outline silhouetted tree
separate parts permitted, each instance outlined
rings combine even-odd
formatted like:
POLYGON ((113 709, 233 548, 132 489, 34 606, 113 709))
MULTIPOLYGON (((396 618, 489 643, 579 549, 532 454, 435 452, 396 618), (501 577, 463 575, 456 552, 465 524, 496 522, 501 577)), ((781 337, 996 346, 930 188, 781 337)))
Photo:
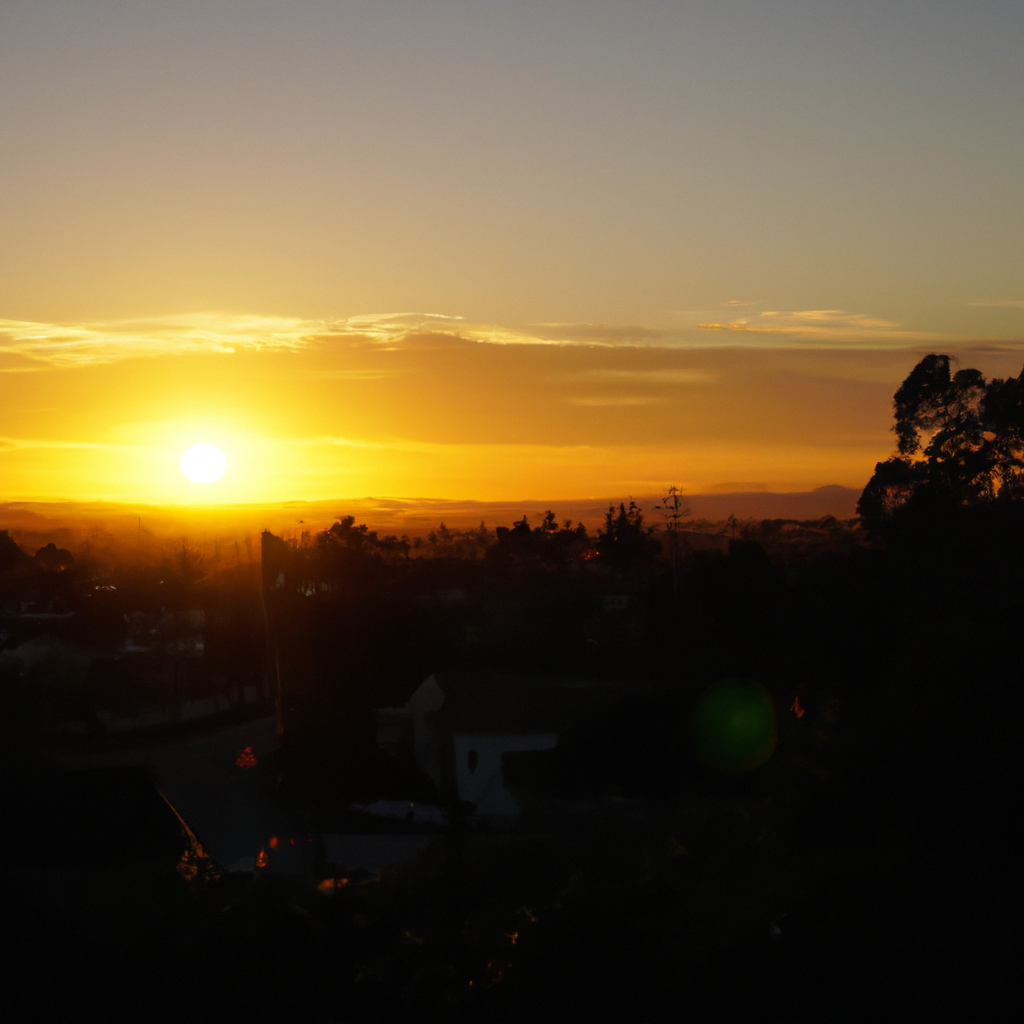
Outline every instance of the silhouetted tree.
POLYGON ((489 557, 501 559, 511 555, 540 560, 550 563, 561 562, 574 558, 587 548, 589 540, 585 525, 581 522, 574 527, 571 520, 565 520, 560 528, 555 512, 548 509, 539 525, 531 528, 526 514, 511 527, 497 527, 496 532, 497 544, 490 549, 489 557))
POLYGON ((379 537, 376 531, 370 531, 365 524, 355 525, 355 518, 350 515, 338 519, 329 529, 318 535, 317 543, 322 550, 329 550, 347 557, 359 559, 388 557, 389 560, 408 557, 410 545, 408 537, 399 538, 393 535, 379 537))
POLYGON ((558 532, 559 528, 555 514, 552 510, 547 510, 539 528, 542 534, 553 534, 558 532))
MULTIPOLYGON (((462 530, 449 528, 443 522, 435 529, 431 530, 427 536, 425 545, 429 556, 450 559, 472 561, 484 556, 493 537, 482 520, 478 528, 462 530)), ((424 547, 424 541, 418 537, 412 546, 419 548, 424 547)), ((402 538, 407 543, 409 538, 402 538)))
POLYGON ((334 546, 349 550, 364 550, 372 546, 377 537, 376 532, 370 532, 365 524, 355 525, 355 517, 350 515, 341 517, 326 531, 320 535, 322 544, 326 546, 334 546))
POLYGON ((600 558, 617 568, 623 569, 650 561, 656 556, 659 545, 651 536, 657 527, 645 525, 641 510, 631 498, 628 507, 621 502, 617 512, 613 504, 605 514, 605 525, 598 533, 597 548, 600 558))
POLYGON ((875 472, 862 493, 857 506, 857 512, 869 532, 878 533, 885 522, 889 521, 897 509, 905 505, 913 493, 916 477, 910 460, 894 457, 876 464, 875 472))
POLYGON ((28 557, 6 530, 1 530, 0 535, 0 572, 6 572, 23 565, 28 561, 28 557))
POLYGON ((1024 376, 988 383, 978 369, 950 370, 950 356, 930 354, 916 365, 894 396, 894 429, 897 439, 897 454, 878 464, 858 503, 858 513, 868 530, 879 534, 898 511, 913 501, 950 509, 1021 496, 1024 465, 1024 376))
POLYGON ((169 561, 171 571, 176 579, 186 587, 190 587, 207 575, 206 562, 205 556, 184 537, 175 548, 169 561))
POLYGON ((427 538, 427 542, 431 547, 436 549, 439 554, 446 555, 450 555, 454 540, 452 532, 447 528, 445 523, 441 522, 436 530, 431 530, 427 538))
POLYGON ((35 561, 45 572, 61 572, 74 566, 75 560, 70 551, 63 548, 57 548, 54 542, 50 542, 35 553, 35 561))
POLYGON ((982 406, 982 420, 984 428, 993 435, 991 443, 994 461, 993 472, 995 485, 1000 496, 1011 498, 1021 498, 1024 494, 1024 370, 1018 378, 995 379, 988 386, 982 406))

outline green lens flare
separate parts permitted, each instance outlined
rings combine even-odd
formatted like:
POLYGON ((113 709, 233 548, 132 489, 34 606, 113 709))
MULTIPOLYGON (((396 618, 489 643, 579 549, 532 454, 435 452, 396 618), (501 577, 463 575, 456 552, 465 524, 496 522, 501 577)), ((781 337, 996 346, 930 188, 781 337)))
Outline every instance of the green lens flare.
POLYGON ((774 751, 777 741, 775 706, 770 695, 762 685, 750 680, 731 678, 714 683, 706 692, 693 711, 691 725, 694 753, 701 760, 713 767, 727 773, 740 773, 764 763, 774 751))

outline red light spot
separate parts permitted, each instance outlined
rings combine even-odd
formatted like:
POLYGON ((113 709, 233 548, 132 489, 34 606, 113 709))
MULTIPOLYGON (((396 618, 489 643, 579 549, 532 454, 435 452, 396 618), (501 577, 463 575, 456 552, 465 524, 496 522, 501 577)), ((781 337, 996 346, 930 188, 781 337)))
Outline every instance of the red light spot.
POLYGON ((794 700, 790 709, 798 719, 803 717, 805 710, 800 704, 798 695, 794 695, 794 700))
POLYGON ((290 838, 289 841, 290 845, 294 846, 295 845, 295 841, 294 838, 290 838))
POLYGON ((339 888, 347 887, 349 880, 343 876, 342 878, 325 878, 319 883, 318 888, 322 892, 331 892, 339 888))
POLYGON ((279 840, 277 836, 272 836, 269 841, 269 844, 272 849, 276 849, 279 845, 279 840))
POLYGON ((258 762, 252 751, 252 746, 247 746, 236 760, 236 766, 243 768, 251 768, 256 766, 258 762))

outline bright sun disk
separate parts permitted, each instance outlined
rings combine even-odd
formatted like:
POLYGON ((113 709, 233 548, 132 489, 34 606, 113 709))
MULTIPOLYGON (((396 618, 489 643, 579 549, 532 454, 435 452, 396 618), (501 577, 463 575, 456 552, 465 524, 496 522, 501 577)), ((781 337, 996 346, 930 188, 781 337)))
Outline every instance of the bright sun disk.
POLYGON ((211 483, 217 481, 223 476, 226 469, 227 461, 223 452, 213 445, 206 443, 200 443, 192 446, 182 453, 180 460, 180 465, 183 473, 191 481, 195 483, 211 483))

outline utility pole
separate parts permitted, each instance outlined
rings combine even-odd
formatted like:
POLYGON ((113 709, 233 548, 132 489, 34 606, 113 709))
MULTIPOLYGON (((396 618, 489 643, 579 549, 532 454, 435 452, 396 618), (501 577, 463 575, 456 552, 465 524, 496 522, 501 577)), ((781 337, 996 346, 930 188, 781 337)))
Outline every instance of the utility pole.
POLYGON ((678 589, 678 580, 677 569, 679 549, 679 535, 682 529, 682 520, 692 513, 679 487, 673 485, 668 489, 668 493, 662 499, 661 504, 654 507, 660 510, 666 521, 666 530, 668 535, 672 572, 673 592, 674 596, 678 589))

